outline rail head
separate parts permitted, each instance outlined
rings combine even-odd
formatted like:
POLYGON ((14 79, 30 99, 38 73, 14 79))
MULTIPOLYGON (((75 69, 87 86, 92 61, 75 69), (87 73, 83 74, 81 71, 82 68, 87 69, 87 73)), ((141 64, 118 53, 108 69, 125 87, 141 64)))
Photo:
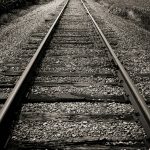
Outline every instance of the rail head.
POLYGON ((51 37, 52 32, 53 34, 54 29, 58 23, 62 15, 70 0, 67 0, 60 12, 59 14, 50 28, 35 53, 27 66, 19 79, 16 84, 2 108, 0 112, 0 148, 4 149, 5 146, 9 137, 8 132, 10 129, 11 123, 13 119, 12 117, 15 111, 16 105, 18 105, 18 103, 20 103, 22 97, 25 96, 25 90, 27 86, 27 83, 29 83, 31 79, 32 75, 34 71, 33 71, 36 65, 37 66, 39 60, 41 56, 40 56, 45 50, 46 45, 47 47, 48 41, 51 37))
POLYGON ((141 96, 138 90, 129 76, 129 75, 120 61, 117 57, 114 51, 109 43, 106 38, 104 34, 89 11, 87 7, 83 1, 84 0, 81 0, 81 4, 82 3, 84 7, 91 19, 94 25, 99 33, 101 37, 108 49, 112 60, 113 60, 115 64, 118 68, 118 75, 121 79, 123 81, 123 85, 128 95, 129 99, 131 102, 135 110, 138 114, 138 118, 140 121, 147 135, 147 141, 150 142, 149 140, 150 138, 150 111, 143 97, 144 96, 141 96))

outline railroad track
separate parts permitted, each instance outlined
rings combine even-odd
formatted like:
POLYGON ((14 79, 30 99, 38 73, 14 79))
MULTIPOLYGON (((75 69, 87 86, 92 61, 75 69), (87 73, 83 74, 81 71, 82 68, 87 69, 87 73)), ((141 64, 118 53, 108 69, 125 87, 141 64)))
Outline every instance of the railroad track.
POLYGON ((5 103, 1 105, 0 122, 0 144, 1 148, 12 149, 88 149, 145 149, 149 147, 150 129, 150 114, 149 109, 144 100, 134 85, 125 69, 116 56, 113 50, 102 32, 93 18, 82 0, 70 0, 65 3, 61 11, 46 35, 42 33, 37 33, 31 37, 35 40, 30 41, 30 47, 26 49, 26 56, 35 54, 34 55, 24 71, 12 75, 21 75, 14 88, 13 87, 15 83, 1 84, 1 89, 5 88, 7 94, 13 89, 11 93, 5 103), (35 46, 39 37, 44 38, 35 53, 35 46))

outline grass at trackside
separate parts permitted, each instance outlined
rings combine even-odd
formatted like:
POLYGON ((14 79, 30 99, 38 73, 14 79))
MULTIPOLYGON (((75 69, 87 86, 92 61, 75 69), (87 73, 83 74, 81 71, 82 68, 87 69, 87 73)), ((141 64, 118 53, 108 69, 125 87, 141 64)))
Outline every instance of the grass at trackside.
MULTIPOLYGON (((115 6, 126 7, 138 7, 146 9, 150 9, 150 0, 102 0, 107 3, 117 5, 115 6)), ((99 1, 103 1, 101 0, 96 0, 99 1)))
POLYGON ((117 15, 121 17, 132 21, 148 30, 150 30, 150 0, 94 0, 97 2, 103 5, 108 8, 109 12, 113 14, 117 15))

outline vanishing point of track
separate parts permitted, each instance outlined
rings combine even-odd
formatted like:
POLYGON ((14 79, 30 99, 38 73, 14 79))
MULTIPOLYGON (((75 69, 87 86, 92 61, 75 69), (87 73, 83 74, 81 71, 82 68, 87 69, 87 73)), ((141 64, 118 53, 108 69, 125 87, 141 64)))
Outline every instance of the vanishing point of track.
MULTIPOLYGON (((9 130, 13 122, 16 111, 20 108, 20 106, 23 101, 31 102, 46 102, 51 103, 66 102, 76 102, 80 103, 83 102, 98 103, 105 102, 117 99, 123 95, 126 97, 127 101, 130 101, 135 111, 135 118, 140 122, 146 133, 145 142, 149 145, 150 133, 150 111, 143 97, 139 93, 137 89, 117 57, 108 41, 90 13, 84 2, 79 0, 75 2, 72 0, 68 0, 61 11, 41 43, 31 60, 22 74, 2 108, 0 115, 0 147, 6 147, 10 140, 10 132, 9 130), (48 89, 46 94, 50 97, 46 98, 41 96, 41 92, 37 93, 37 98, 35 95, 36 88, 36 84, 44 85, 48 89), (123 91, 119 96, 119 91, 116 95, 109 91, 105 94, 99 90, 102 88, 106 87, 105 90, 109 89, 109 86, 117 86, 113 89, 123 91), (108 80, 104 78, 111 78, 114 82, 106 83, 96 80, 98 78, 105 80, 108 80), (95 90, 94 94, 89 92, 86 96, 86 91, 90 89, 95 90), (94 79, 96 85, 91 85, 87 82, 90 80, 94 83, 94 79), (59 89, 57 92, 52 90, 53 87, 58 87, 59 89), (40 81, 45 78, 47 75, 47 82, 40 81), (58 79, 54 81, 53 77, 58 79), (92 86, 95 86, 93 89, 92 86), (31 81, 35 80, 35 82, 31 81)), ((63 144, 59 144, 55 147, 58 147, 63 144)), ((98 141, 94 144, 98 144, 98 141)), ((52 148, 50 145, 48 148, 52 148)), ((54 145, 52 149, 55 149, 54 145)))

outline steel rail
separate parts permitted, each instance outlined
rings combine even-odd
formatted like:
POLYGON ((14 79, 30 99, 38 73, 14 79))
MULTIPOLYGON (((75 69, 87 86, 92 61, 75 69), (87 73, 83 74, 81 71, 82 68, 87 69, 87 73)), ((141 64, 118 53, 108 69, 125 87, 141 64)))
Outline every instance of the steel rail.
POLYGON ((95 20, 84 3, 83 0, 81 0, 81 2, 86 10, 92 21, 99 33, 102 39, 107 47, 109 51, 110 56, 108 57, 112 57, 110 59, 114 61, 116 66, 118 67, 118 75, 121 79, 123 81, 123 85, 133 106, 135 110, 138 115, 137 116, 141 123, 147 135, 147 141, 150 142, 150 111, 143 97, 144 96, 141 96, 138 90, 129 76, 123 65, 121 63, 114 52, 114 51, 109 43, 106 38, 102 31, 99 27, 95 20))
POLYGON ((23 97, 25 97, 26 90, 29 82, 31 82, 32 76, 36 66, 37 66, 39 61, 43 55, 41 54, 44 53, 46 48, 49 43, 49 41, 51 38, 52 34, 62 15, 70 0, 67 0, 67 1, 57 17, 44 38, 29 63, 19 79, 16 84, 9 96, 0 112, 0 149, 4 149, 7 143, 7 141, 9 138, 9 132, 14 114, 15 113, 15 109, 23 97))

